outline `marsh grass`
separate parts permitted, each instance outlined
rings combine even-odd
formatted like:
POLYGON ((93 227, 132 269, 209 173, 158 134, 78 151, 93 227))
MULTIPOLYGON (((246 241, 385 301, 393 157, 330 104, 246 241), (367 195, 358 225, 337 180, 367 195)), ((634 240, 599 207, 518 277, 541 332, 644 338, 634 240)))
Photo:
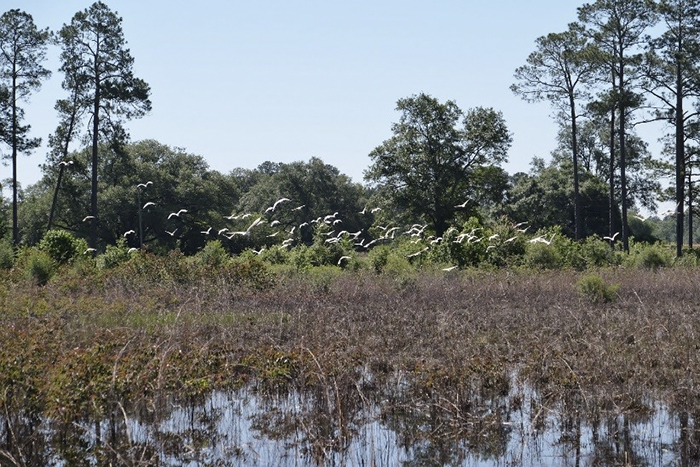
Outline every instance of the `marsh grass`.
POLYGON ((378 404, 383 418, 408 430, 406 436, 415 441, 465 439, 493 454, 504 426, 498 417, 509 409, 500 405, 515 383, 529 385, 544 396, 536 402, 549 411, 559 407, 586 420, 648 414, 651 400, 662 401, 680 413, 692 412, 700 400, 699 309, 700 271, 685 269, 600 270, 593 295, 610 284, 620 284, 615 301, 579 299, 577 291, 587 275, 571 271, 467 271, 456 274, 418 273, 400 285, 395 277, 369 271, 274 275, 256 260, 196 270, 168 268, 152 257, 140 264, 140 272, 129 262, 91 276, 73 275, 70 288, 56 278, 39 287, 27 280, 2 281, 0 297, 0 404, 16 434, 7 450, 27 456, 37 435, 21 421, 47 415, 68 424, 107 416, 120 420, 123 407, 160 407, 165 398, 197 398, 213 391, 252 383, 262 395, 297 391, 314 401, 295 421, 307 428, 303 439, 317 461, 343 449, 361 424, 365 408, 378 404), (160 271, 161 280, 146 280, 150 270, 160 271))

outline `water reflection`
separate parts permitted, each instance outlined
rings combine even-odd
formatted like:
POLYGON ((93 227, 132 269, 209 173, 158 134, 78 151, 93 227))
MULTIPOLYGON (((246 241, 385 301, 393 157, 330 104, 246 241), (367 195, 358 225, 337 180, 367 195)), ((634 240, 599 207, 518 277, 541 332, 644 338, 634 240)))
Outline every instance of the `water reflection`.
POLYGON ((102 464, 135 465, 459 465, 477 466, 484 465, 697 465, 700 434, 696 414, 672 411, 662 403, 646 400, 649 410, 632 413, 590 410, 591 401, 584 401, 575 396, 556 399, 511 380, 507 386, 490 392, 478 389, 448 393, 431 390, 417 395, 411 385, 381 393, 382 397, 370 398, 358 387, 339 387, 337 382, 306 392, 261 392, 252 386, 229 392, 215 392, 205 397, 182 400, 166 399, 145 406, 131 407, 118 401, 108 417, 98 422, 86 420, 62 426, 44 418, 18 413, 0 415, 0 465, 85 465, 102 464))

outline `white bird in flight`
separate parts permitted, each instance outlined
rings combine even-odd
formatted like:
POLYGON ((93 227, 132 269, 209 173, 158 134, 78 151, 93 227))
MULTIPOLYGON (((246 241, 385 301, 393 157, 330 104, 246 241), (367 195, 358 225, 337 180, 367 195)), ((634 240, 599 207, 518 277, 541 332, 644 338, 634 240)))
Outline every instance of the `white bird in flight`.
POLYGON ((178 217, 180 217, 181 214, 189 212, 185 209, 180 209, 177 213, 173 212, 169 214, 168 219, 172 218, 173 216, 178 217))
POLYGON ((87 215, 89 216, 85 216, 82 220, 82 222, 86 222, 88 220, 95 219, 95 217, 91 215, 87 215))
POLYGON ((618 230, 612 237, 608 236, 604 236, 603 239, 606 240, 611 241, 609 242, 614 242, 616 238, 620 233, 618 230))
POLYGON ((211 225, 208 229, 200 232, 201 233, 205 235, 209 235, 212 229, 211 225))
POLYGON ((283 202, 287 202, 291 200, 290 199, 283 197, 274 202, 272 206, 268 207, 265 211, 266 213, 271 211, 274 212, 279 204, 283 202))
POLYGON ((343 255, 345 256, 341 256, 338 261, 337 264, 339 266, 341 265, 342 261, 346 260, 350 260, 351 258, 351 256, 349 256, 343 255))
POLYGON ((125 232, 124 232, 123 236, 126 237, 129 235, 137 233, 132 229, 133 230, 129 230, 125 232))
POLYGON ((172 237, 173 236, 174 236, 178 229, 176 227, 176 229, 171 232, 172 231, 167 231, 166 229, 165 233, 166 233, 172 237))
POLYGON ((136 186, 139 188, 146 188, 154 183, 152 181, 148 181, 145 183, 140 183, 136 186))
POLYGON ((446 271, 448 272, 454 270, 459 267, 456 264, 455 266, 447 267, 442 269, 442 271, 446 271))
POLYGON ((144 209, 145 209, 149 207, 149 206, 153 206, 157 205, 153 202, 152 202, 148 201, 150 202, 145 203, 143 207, 141 208, 144 209))

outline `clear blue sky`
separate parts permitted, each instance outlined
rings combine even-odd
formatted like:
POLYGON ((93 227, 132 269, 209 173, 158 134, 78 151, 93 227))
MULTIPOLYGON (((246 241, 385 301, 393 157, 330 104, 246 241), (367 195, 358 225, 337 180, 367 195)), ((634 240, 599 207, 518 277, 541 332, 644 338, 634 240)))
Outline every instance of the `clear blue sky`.
MULTIPOLYGON (((206 0, 196 1, 150 0, 107 0, 107 4, 122 17, 124 34, 135 61, 135 74, 151 85, 153 110, 147 117, 127 123, 133 140, 151 138, 205 157, 211 168, 226 173, 237 167, 254 168, 264 161, 289 162, 318 157, 359 182, 370 163, 368 152, 391 136, 390 125, 399 119, 395 107, 397 99, 425 91, 442 101, 452 99, 464 110, 481 105, 501 111, 514 137, 506 171, 527 171, 534 154, 546 158, 555 145, 555 131, 548 103, 527 104, 510 92, 514 69, 525 63, 537 37, 564 30, 576 17, 576 7, 583 3, 558 0, 434 0, 272 1, 206 0)), ((25 106, 27 123, 32 125, 32 134, 46 139, 56 126, 55 100, 66 96, 61 88, 62 74, 58 72, 58 48, 52 48, 48 65, 55 73, 25 106)), ((16 0, 5 4, 5 10, 17 7, 31 14, 38 26, 57 30, 92 2, 71 0, 16 0)), ((20 160, 19 179, 24 187, 41 177, 37 166, 45 160, 45 147, 20 160)), ((11 176, 7 166, 1 178, 11 176)))

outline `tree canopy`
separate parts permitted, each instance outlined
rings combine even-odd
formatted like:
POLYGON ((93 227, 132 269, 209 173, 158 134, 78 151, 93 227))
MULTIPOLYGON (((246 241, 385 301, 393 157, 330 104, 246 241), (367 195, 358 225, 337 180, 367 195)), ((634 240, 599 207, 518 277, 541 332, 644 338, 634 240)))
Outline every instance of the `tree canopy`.
POLYGON ((396 110, 401 113, 399 121, 392 126, 393 136, 369 153, 374 164, 365 172, 365 178, 374 183, 396 206, 405 209, 417 219, 424 218, 439 236, 445 231, 459 209, 474 210, 479 202, 474 196, 478 189, 475 185, 475 175, 482 167, 499 165, 507 160, 507 152, 512 140, 502 115, 493 109, 477 108, 464 112, 452 100, 442 103, 432 96, 423 93, 398 100, 396 110))

